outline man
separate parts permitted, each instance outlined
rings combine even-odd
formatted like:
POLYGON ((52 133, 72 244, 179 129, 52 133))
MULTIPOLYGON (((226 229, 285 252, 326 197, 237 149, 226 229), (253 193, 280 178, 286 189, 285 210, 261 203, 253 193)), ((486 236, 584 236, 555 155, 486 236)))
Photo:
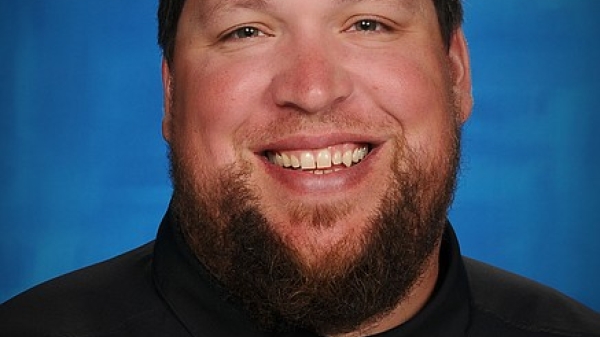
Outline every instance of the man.
POLYGON ((458 244, 445 215, 452 199, 459 159, 460 128, 471 112, 472 101, 468 51, 461 27, 462 10, 459 0, 187 0, 161 0, 159 10, 159 42, 163 50, 164 136, 169 145, 174 193, 156 241, 119 257, 46 283, 3 304, 0 310, 0 336, 373 336, 600 336, 600 316, 560 294, 529 281, 460 256, 458 244))

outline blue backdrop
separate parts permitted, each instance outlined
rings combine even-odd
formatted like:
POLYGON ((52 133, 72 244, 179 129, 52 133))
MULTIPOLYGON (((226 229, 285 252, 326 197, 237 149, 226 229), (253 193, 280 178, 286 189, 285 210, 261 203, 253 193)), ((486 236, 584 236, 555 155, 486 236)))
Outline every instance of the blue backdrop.
MULTIPOLYGON (((0 0, 0 99, 2 112, 0 135, 0 181, 2 192, 0 199, 0 302, 35 284, 71 270, 108 258, 152 239, 170 196, 165 145, 160 136, 162 105, 160 78, 160 54, 155 42, 155 1, 0 0)), ((597 194, 600 189, 600 130, 600 19, 600 0, 470 0, 465 3, 466 18, 465 29, 470 42, 476 106, 464 134, 464 161, 459 188, 451 216, 460 237, 464 253, 544 282, 600 310, 600 215, 597 194)))

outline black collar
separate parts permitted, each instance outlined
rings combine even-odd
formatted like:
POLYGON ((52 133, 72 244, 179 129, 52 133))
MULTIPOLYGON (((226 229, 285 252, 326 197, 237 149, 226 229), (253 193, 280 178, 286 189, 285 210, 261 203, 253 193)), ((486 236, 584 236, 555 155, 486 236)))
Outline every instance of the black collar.
MULTIPOLYGON (((236 336, 253 337, 264 337, 273 335, 257 331, 248 315, 240 308, 225 300, 226 291, 219 286, 195 257, 185 242, 176 223, 174 224, 168 211, 158 231, 154 252, 153 275, 156 287, 174 314, 193 336, 230 337, 236 336)), ((464 336, 468 325, 469 313, 469 290, 466 273, 455 234, 449 222, 442 243, 440 276, 434 294, 426 306, 408 322, 396 328, 378 335, 380 337, 427 336, 464 336)), ((287 337, 316 336, 304 331, 295 331, 284 335, 287 337)))

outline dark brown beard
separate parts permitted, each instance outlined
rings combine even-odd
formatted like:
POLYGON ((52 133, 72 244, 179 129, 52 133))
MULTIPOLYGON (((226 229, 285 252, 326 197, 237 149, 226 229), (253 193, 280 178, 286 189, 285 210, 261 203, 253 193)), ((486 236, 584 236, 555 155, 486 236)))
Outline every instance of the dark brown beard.
POLYGON ((320 269, 306 268, 298 253, 275 233, 259 208, 256 196, 249 187, 249 170, 245 168, 222 170, 221 176, 213 181, 198 179, 193 167, 173 148, 171 154, 171 171, 174 188, 172 210, 191 248, 210 272, 231 294, 231 299, 242 305, 264 330, 273 330, 300 327, 325 335, 350 332, 380 317, 395 308, 418 281, 443 232, 447 210, 452 201, 459 161, 459 126, 447 135, 447 150, 428 163, 420 163, 418 153, 409 153, 404 144, 398 144, 405 153, 394 161, 389 186, 377 212, 370 220, 372 224, 357 242, 347 242, 335 247, 325 257, 320 269), (355 258, 349 259, 345 253, 347 247, 362 247, 355 258))

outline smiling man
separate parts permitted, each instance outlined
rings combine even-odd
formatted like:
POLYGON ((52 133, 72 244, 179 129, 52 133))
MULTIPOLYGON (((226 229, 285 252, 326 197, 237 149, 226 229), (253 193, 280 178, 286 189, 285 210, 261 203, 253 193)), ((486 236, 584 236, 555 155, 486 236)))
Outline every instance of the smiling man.
POLYGON ((439 247, 447 208, 451 199, 458 159, 458 130, 470 111, 471 103, 467 53, 463 36, 459 30, 446 45, 442 39, 434 5, 432 1, 312 1, 186 1, 173 41, 161 40, 167 47, 163 69, 166 109, 163 132, 170 145, 175 188, 171 213, 200 262, 261 322, 270 327, 280 320, 327 334, 394 326, 405 321, 421 309, 433 291, 437 280, 439 247))
POLYGON ((446 217, 453 194, 459 162, 460 130, 472 110, 469 56, 461 27, 462 9, 459 0, 161 0, 159 7, 159 43, 164 53, 162 70, 165 108, 162 134, 169 145, 174 193, 156 241, 112 260, 48 282, 4 304, 0 310, 0 333, 9 336, 366 336, 600 336, 600 317, 580 304, 538 284, 462 257, 453 231, 446 217))

